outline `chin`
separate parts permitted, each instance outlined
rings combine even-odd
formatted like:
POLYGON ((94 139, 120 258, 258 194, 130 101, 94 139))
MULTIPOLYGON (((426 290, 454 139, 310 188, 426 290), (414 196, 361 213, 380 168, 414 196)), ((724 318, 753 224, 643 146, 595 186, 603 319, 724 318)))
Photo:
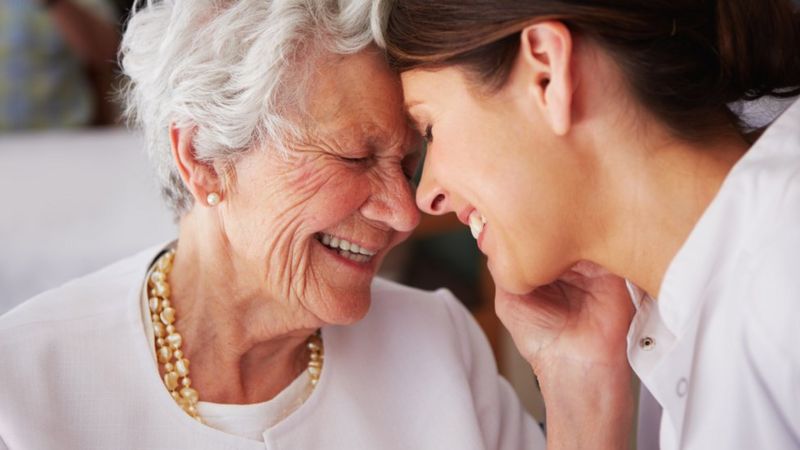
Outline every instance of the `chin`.
POLYGON ((359 321, 365 317, 368 312, 371 305, 371 293, 369 288, 365 288, 364 292, 337 292, 322 301, 317 313, 318 318, 328 325, 350 325, 359 321))
POLYGON ((536 288, 536 284, 531 283, 519 274, 518 271, 514 270, 513 265, 501 261, 497 264, 493 264, 493 262, 490 258, 487 265, 497 289, 501 290, 514 295, 524 295, 529 293, 536 288))

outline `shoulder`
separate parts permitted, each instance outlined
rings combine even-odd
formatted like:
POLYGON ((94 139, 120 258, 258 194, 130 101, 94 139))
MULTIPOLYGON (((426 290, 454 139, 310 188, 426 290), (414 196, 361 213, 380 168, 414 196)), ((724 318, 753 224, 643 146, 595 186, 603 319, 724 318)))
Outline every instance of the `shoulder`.
POLYGON ((749 322, 755 324, 762 323, 765 327, 780 331, 787 318, 800 314, 800 272, 797 268, 800 257, 800 101, 796 101, 767 131, 751 150, 754 154, 746 157, 745 170, 747 183, 735 200, 740 206, 740 215, 728 218, 746 223, 744 244, 737 258, 743 262, 736 271, 741 277, 736 283, 743 286, 747 294, 749 312, 756 316, 749 322))
POLYGON ((785 111, 765 132, 753 145, 734 168, 726 182, 730 185, 731 200, 738 211, 746 214, 744 218, 758 230, 764 231, 776 225, 776 221, 796 220, 800 211, 800 125, 800 99, 785 111))
MULTIPOLYGON (((740 270, 744 283, 746 328, 749 334, 759 336, 761 341, 787 362, 792 364, 800 370, 800 348, 792 343, 796 341, 796 320, 800 315, 800 271, 797 266, 800 259, 800 164, 798 164, 792 177, 788 178, 778 193, 771 200, 775 205, 761 217, 760 224, 741 256, 744 263, 740 270)), ((800 155, 800 145, 797 150, 800 155)))
POLYGON ((425 291, 376 277, 372 290, 372 308, 362 323, 375 331, 379 329, 384 336, 388 333, 405 336, 402 342, 410 343, 414 341, 430 350, 450 354, 460 360, 469 372, 476 364, 483 364, 496 371, 493 355, 487 339, 472 315, 460 301, 447 289, 439 289, 435 291, 425 291))
POLYGON ((382 321, 390 320, 395 323, 402 322, 416 322, 440 328, 459 329, 470 327, 475 323, 473 317, 463 304, 448 290, 443 288, 435 291, 426 291, 377 277, 372 285, 372 306, 367 320, 382 321))
POLYGON ((402 362, 399 366, 409 368, 402 370, 406 385, 423 376, 425 388, 415 384, 417 391, 431 389, 430 395, 442 399, 444 392, 461 387, 451 398, 462 395, 469 399, 469 403, 457 407, 462 415, 469 409, 480 429, 480 436, 486 448, 504 449, 545 448, 544 439, 539 427, 525 411, 512 388, 499 374, 493 353, 486 337, 471 314, 455 296, 445 289, 427 292, 377 278, 373 288, 373 308, 364 321, 378 325, 371 331, 370 341, 376 346, 385 341, 392 350, 386 354, 405 356, 392 356, 402 362))
POLYGON ((95 388, 92 367, 115 379, 122 379, 137 363, 132 352, 139 344, 130 338, 140 331, 136 325, 141 323, 141 313, 137 303, 132 302, 141 287, 150 259, 156 255, 156 249, 143 252, 32 298, 0 318, 0 358, 4 370, 0 370, 0 424, 21 421, 36 423, 42 418, 69 415, 69 408, 84 407, 85 393, 95 388), (41 416, 45 409, 55 416, 41 416))
POLYGON ((800 379, 800 346, 797 346, 797 322, 800 315, 800 271, 797 266, 800 255, 800 220, 797 216, 796 210, 800 209, 800 203, 796 203, 793 212, 786 211, 782 223, 776 223, 759 243, 748 251, 746 270, 742 270, 742 278, 746 279, 743 291, 744 307, 742 311, 743 333, 739 342, 749 367, 758 376, 758 387, 771 396, 772 410, 783 415, 787 424, 791 423, 795 433, 800 433, 800 393, 797 386, 800 379))
POLYGON ((149 249, 114 263, 93 273, 73 280, 61 286, 44 292, 26 301, 0 317, 0 337, 7 334, 18 334, 26 330, 32 331, 38 329, 45 330, 53 328, 59 324, 119 311, 125 304, 122 298, 130 295, 140 286, 149 264, 158 252, 159 247, 149 249))
MULTIPOLYGON (((469 316, 468 312, 461 302, 447 289, 439 289, 435 291, 426 291, 381 278, 376 278, 372 283, 373 307, 373 314, 380 315, 391 313, 396 313, 416 315, 425 315, 439 311, 458 316, 469 316)), ((455 317, 454 320, 462 320, 464 317, 455 317)))

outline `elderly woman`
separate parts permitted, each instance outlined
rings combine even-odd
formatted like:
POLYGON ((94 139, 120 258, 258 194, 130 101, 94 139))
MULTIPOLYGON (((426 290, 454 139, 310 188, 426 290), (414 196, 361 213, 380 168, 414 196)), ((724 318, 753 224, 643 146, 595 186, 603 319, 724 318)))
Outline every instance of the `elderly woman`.
POLYGON ((32 299, 0 319, 0 448, 19 449, 178 449, 342 448, 347 449, 505 449, 543 447, 541 432, 497 373, 484 337, 459 303, 448 292, 425 293, 373 278, 387 251, 407 237, 419 220, 409 180, 417 161, 417 140, 406 124, 399 81, 370 42, 369 4, 328 1, 170 1, 152 2, 133 14, 124 37, 122 63, 131 81, 127 92, 128 112, 142 126, 168 202, 180 220, 178 241, 143 252, 32 299))

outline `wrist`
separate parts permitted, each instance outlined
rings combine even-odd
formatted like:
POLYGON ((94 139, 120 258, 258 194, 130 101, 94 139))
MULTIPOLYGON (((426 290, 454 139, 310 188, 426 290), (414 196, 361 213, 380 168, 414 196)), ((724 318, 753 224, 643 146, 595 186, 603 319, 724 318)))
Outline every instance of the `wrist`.
POLYGON ((545 384, 556 386, 574 382, 589 384, 596 383, 602 374, 607 380, 620 382, 629 381, 633 378, 633 373, 627 359, 627 355, 623 352, 601 359, 591 359, 573 356, 552 356, 537 359, 536 364, 530 364, 538 379, 545 384))
POLYGON ((546 420, 549 448, 559 449, 576 448, 619 449, 628 447, 634 420, 635 408, 635 393, 632 371, 627 364, 602 365, 593 363, 570 361, 561 363, 540 371, 539 383, 546 407, 546 420))

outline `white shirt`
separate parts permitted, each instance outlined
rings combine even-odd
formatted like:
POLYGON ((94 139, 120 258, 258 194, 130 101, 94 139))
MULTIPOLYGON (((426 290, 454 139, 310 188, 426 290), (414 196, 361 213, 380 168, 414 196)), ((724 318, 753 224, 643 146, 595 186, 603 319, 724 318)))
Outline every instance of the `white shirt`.
MULTIPOLYGON (((198 401, 197 408, 204 424, 227 433, 248 438, 257 441, 262 439, 262 435, 266 429, 274 426, 287 417, 303 404, 313 389, 308 371, 304 371, 275 397, 267 401, 254 404, 224 404, 202 401, 198 401)), ((155 334, 150 312, 147 291, 147 284, 143 279, 140 296, 140 304, 142 321, 146 337, 150 343, 151 356, 153 361, 157 361, 155 334)), ((152 265, 147 274, 147 279, 152 275, 152 265)), ((169 245, 174 248, 174 243, 169 245)))
POLYGON ((800 264, 800 102, 794 103, 732 169, 718 193, 666 271, 657 302, 630 285, 637 311, 628 335, 628 355, 635 372, 663 408, 660 429, 661 449, 800 449, 800 264))
POLYGON ((480 329, 460 303, 447 291, 423 292, 378 279, 373 284, 372 305, 366 317, 354 325, 324 327, 325 365, 318 384, 306 401, 283 421, 265 429, 259 441, 237 436, 197 423, 177 406, 160 379, 142 320, 139 299, 141 284, 157 249, 151 249, 32 299, 0 318, 0 448, 22 449, 345 449, 349 450, 400 449, 544 449, 544 439, 538 426, 525 412, 509 385, 498 375, 490 349, 480 329))
POLYGON ((256 441, 261 440, 265 430, 274 426, 287 417, 299 407, 310 393, 309 388, 310 378, 306 370, 286 388, 271 400, 255 404, 240 405, 236 404, 223 404, 200 401, 197 406, 200 415, 206 425, 233 435, 245 437, 256 441))

